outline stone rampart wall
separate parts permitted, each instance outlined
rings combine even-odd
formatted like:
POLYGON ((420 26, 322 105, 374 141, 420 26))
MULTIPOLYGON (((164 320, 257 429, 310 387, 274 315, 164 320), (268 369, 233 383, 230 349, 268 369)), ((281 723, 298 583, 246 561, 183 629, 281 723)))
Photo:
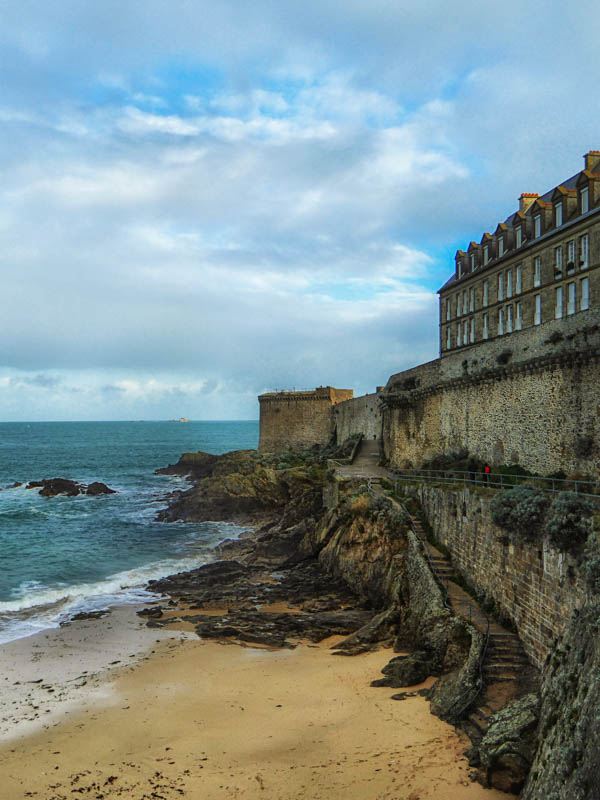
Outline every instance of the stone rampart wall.
POLYGON ((343 401, 353 396, 352 390, 341 390, 330 387, 321 387, 313 391, 268 393, 259 396, 260 410, 260 427, 259 452, 273 452, 304 449, 315 444, 325 444, 332 438, 334 427, 332 410, 335 403, 343 401))
POLYGON ((541 668, 556 636, 561 635, 565 625, 575 610, 581 608, 585 599, 585 589, 575 560, 550 546, 546 538, 536 543, 509 544, 503 531, 491 521, 490 504, 493 494, 490 490, 479 491, 469 487, 458 490, 421 485, 416 492, 436 538, 448 548, 455 567, 471 586, 492 600, 498 609, 514 622, 529 658, 537 666, 541 668))
POLYGON ((359 433, 368 439, 379 439, 381 435, 381 410, 377 394, 369 394, 339 403, 334 408, 333 412, 337 443, 341 444, 351 435, 359 433))

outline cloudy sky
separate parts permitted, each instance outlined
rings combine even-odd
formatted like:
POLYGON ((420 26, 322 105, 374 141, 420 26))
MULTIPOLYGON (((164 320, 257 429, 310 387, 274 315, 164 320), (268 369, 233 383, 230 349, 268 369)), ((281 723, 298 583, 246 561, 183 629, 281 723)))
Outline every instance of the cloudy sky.
POLYGON ((437 290, 451 273, 453 253, 515 210, 521 191, 545 191, 581 168, 583 152, 600 148, 600 106, 597 101, 600 8, 592 0, 489 3, 391 0, 135 0, 0 0, 0 229, 2 280, 0 287, 0 420, 172 418, 214 419, 257 418, 256 394, 266 390, 331 384, 364 394, 395 372, 437 356, 437 290))

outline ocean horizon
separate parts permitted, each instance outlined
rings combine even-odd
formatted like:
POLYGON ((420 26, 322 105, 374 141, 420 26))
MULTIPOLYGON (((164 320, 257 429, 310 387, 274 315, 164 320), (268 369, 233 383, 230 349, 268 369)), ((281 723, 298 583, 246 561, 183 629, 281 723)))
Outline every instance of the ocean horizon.
POLYGON ((165 505, 165 496, 175 489, 187 487, 184 478, 155 475, 155 469, 177 461, 182 452, 203 450, 217 454, 236 449, 256 449, 258 441, 258 420, 247 420, 178 422, 167 420, 60 422, 51 420, 35 422, 0 422, 0 644, 58 626, 77 613, 99 610, 113 605, 144 602, 155 597, 144 588, 149 580, 199 566, 212 558, 210 551, 220 540, 237 537, 242 529, 230 523, 164 523, 155 521, 156 512, 165 505), (85 484, 100 480, 118 493, 110 495, 42 498, 37 489, 26 489, 27 482, 56 477, 69 478, 85 484))

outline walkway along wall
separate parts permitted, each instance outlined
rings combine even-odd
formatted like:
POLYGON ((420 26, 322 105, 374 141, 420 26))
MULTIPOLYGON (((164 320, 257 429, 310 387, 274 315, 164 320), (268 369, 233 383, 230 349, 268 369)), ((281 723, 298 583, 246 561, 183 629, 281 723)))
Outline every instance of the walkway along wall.
POLYGON ((410 491, 416 494, 436 538, 448 548, 455 568, 473 588, 494 602, 495 606, 514 623, 528 656, 540 669, 552 647, 554 639, 562 634, 565 626, 575 610, 581 608, 585 599, 585 589, 575 559, 551 547, 545 537, 537 543, 508 544, 505 532, 491 521, 490 504, 494 491, 467 487, 459 490, 422 485, 410 491))
POLYGON ((600 383, 600 313, 595 310, 582 315, 513 334, 509 340, 498 339, 392 376, 380 396, 383 404, 383 450, 391 465, 401 468, 418 466, 435 456, 466 450, 482 461, 499 464, 518 463, 534 472, 547 474, 561 468, 569 474, 577 470, 596 477, 600 471, 600 408, 598 394, 600 383))

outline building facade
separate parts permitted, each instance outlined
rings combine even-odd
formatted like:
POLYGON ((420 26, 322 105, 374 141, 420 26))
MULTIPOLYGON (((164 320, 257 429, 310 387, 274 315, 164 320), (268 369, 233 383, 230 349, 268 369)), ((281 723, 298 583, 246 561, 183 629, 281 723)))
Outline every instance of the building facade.
POLYGON ((487 341, 517 333, 559 319, 585 313, 600 303, 600 151, 590 151, 584 157, 584 169, 542 196, 525 192, 520 196, 519 210, 497 225, 493 234, 484 233, 479 242, 472 241, 466 251, 460 250, 456 253, 454 274, 440 290, 440 353, 442 357, 487 341))

